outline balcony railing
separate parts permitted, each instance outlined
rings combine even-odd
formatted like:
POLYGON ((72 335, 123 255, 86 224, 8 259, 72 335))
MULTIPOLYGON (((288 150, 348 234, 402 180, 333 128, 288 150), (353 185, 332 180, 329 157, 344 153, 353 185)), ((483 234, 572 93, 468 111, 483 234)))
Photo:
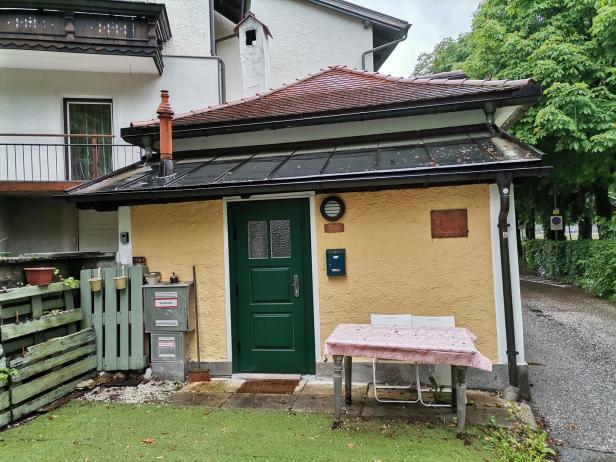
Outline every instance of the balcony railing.
POLYGON ((110 0, 85 1, 81 0, 64 0, 56 2, 52 0, 1 0, 0 5, 0 48, 51 51, 112 55, 119 55, 124 57, 153 58, 158 71, 162 74, 162 46, 171 36, 165 5, 149 2, 122 2, 110 0))
POLYGON ((144 153, 140 147, 124 144, 113 144, 113 135, 58 135, 40 134, 36 135, 26 134, 0 134, 0 181, 35 182, 58 182, 91 180, 123 167, 139 161, 144 153), (48 143, 31 141, 48 141, 57 141, 48 143), (20 141, 27 139, 28 142, 11 142, 20 141))

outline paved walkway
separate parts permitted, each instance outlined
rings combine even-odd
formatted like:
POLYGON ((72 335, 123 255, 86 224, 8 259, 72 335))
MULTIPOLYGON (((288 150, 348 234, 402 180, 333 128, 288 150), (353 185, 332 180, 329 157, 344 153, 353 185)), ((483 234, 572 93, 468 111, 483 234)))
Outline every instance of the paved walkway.
MULTIPOLYGON (((332 414, 332 383, 327 381, 311 380, 302 380, 292 394, 261 394, 235 393, 244 381, 239 379, 214 379, 210 382, 200 382, 187 385, 181 390, 170 397, 169 403, 182 406, 203 406, 213 408, 236 409, 262 409, 299 412, 318 412, 332 414)), ((347 407, 343 405, 343 414, 349 417, 403 417, 419 421, 451 422, 455 415, 450 408, 429 408, 419 405, 385 404, 376 402, 372 387, 365 383, 354 383, 352 388, 353 404, 347 407)), ((511 422, 505 400, 484 391, 468 390, 467 423, 485 426, 493 416, 499 426, 510 426, 511 422)), ((536 425, 529 407, 525 407, 520 418, 532 425, 536 425)), ((402 391, 384 392, 384 397, 409 399, 409 395, 400 395, 408 392, 402 391)))
POLYGON ((531 384, 531 405, 536 415, 544 417, 552 437, 562 441, 561 453, 563 462, 574 461, 616 461, 616 304, 596 298, 575 287, 558 284, 539 278, 523 277, 521 282, 524 319, 526 358, 529 363, 529 373, 531 384))

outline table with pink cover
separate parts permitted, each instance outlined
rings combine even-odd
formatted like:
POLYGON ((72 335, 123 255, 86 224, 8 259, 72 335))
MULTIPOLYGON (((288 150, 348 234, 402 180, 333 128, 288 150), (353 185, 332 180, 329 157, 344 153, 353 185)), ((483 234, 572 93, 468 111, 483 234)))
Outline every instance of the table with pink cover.
POLYGON ((377 326, 366 324, 339 324, 325 342, 324 354, 334 356, 334 419, 336 423, 340 421, 342 382, 342 363, 344 358, 345 376, 345 392, 347 405, 351 403, 352 356, 404 361, 416 364, 437 364, 450 365, 455 368, 456 383, 451 385, 455 390, 454 396, 456 405, 458 433, 464 430, 466 397, 466 368, 471 367, 487 371, 492 371, 492 362, 473 345, 476 338, 467 328, 421 327, 377 326))

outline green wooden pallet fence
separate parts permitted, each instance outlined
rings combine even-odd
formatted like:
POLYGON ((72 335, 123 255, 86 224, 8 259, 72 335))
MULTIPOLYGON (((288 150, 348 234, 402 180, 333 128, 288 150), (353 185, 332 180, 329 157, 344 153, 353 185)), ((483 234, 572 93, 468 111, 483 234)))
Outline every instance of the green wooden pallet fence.
POLYGON ((102 291, 92 292, 88 279, 99 276, 99 269, 86 269, 81 271, 81 300, 84 311, 84 325, 94 327, 96 333, 97 369, 103 371, 139 370, 145 368, 147 364, 147 358, 144 347, 144 337, 142 291, 143 276, 147 269, 143 266, 124 266, 124 275, 128 277, 127 289, 116 290, 114 278, 122 275, 122 267, 109 267, 100 269, 100 276, 102 280, 102 291))
POLYGON ((75 290, 60 283, 53 283, 45 287, 29 286, 10 290, 0 295, 0 428, 74 391, 78 383, 93 374, 96 364, 94 329, 83 327, 84 311, 75 305, 75 290))

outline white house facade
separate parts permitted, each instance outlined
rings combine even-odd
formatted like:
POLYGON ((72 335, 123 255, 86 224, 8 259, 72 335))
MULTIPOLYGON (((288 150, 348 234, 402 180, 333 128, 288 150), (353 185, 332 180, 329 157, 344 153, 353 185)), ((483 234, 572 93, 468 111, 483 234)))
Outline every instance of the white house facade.
POLYGON ((245 0, 169 0, 159 3, 106 0, 49 2, 32 0, 27 2, 5 1, 0 12, 0 221, 0 250, 15 255, 34 252, 118 251, 118 212, 79 211, 72 205, 54 198, 66 189, 139 161, 148 150, 124 143, 119 130, 134 121, 153 116, 151 103, 163 88, 171 92, 177 114, 236 100, 292 81, 329 65, 339 64, 376 70, 407 32, 409 23, 337 0, 252 0, 249 17, 245 0))

